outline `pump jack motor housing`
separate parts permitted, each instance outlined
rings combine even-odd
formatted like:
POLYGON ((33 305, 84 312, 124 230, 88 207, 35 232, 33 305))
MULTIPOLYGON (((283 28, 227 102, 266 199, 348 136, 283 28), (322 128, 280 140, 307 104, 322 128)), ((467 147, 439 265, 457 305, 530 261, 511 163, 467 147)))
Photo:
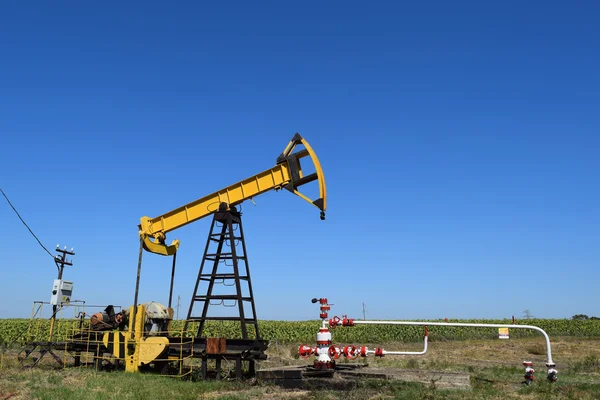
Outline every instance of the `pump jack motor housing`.
POLYGON ((222 204, 227 208, 232 207, 263 193, 284 188, 305 200, 319 209, 321 219, 325 219, 326 202, 326 188, 324 176, 319 160, 310 145, 300 134, 296 133, 281 154, 276 158, 276 166, 171 211, 154 218, 143 216, 140 221, 139 234, 145 250, 154 253, 165 256, 174 255, 177 251, 180 241, 174 240, 170 245, 166 245, 166 234, 174 230, 213 214, 217 212, 222 204), (314 201, 299 191, 300 186, 318 180, 319 190, 319 197, 314 201), (315 168, 315 173, 304 175, 301 165, 300 160, 308 155, 311 159, 315 168), (300 151, 293 152, 298 146, 304 146, 300 151))

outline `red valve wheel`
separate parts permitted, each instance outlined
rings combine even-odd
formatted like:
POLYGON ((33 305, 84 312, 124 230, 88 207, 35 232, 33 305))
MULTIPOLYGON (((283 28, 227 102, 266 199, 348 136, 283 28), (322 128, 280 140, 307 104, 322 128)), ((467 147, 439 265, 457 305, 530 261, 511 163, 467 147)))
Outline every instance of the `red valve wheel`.
POLYGON ((303 359, 307 359, 308 358, 312 355, 313 351, 313 350, 310 346, 306 345, 301 345, 298 350, 299 357, 303 359))
POLYGON ((339 349, 335 346, 333 345, 329 347, 328 353, 330 357, 334 359, 338 359, 340 357, 340 353, 339 349))
POLYGON ((344 356, 350 360, 354 360, 354 359, 358 358, 359 354, 359 350, 356 346, 352 345, 353 346, 345 346, 344 349, 343 354, 344 352, 344 356))
POLYGON ((331 327, 335 329, 338 325, 340 321, 340 318, 337 316, 336 316, 328 321, 330 326, 331 327))

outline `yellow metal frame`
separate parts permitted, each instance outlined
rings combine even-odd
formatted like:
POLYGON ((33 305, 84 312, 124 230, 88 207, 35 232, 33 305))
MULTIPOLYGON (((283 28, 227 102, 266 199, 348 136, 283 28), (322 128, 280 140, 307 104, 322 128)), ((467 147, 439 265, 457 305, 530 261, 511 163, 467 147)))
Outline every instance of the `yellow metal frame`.
MULTIPOLYGON (((280 157, 280 158, 294 156, 298 164, 299 173, 301 180, 307 178, 303 175, 299 160, 309 155, 315 167, 315 173, 319 186, 319 199, 313 201, 298 191, 297 187, 305 183, 296 183, 292 182, 293 189, 293 193, 304 199, 306 201, 318 207, 323 213, 326 209, 326 186, 323 171, 319 160, 314 151, 307 141, 298 134, 297 133, 290 142, 280 157), (292 154, 297 145, 303 145, 305 150, 292 154)), ((305 182, 307 183, 315 179, 310 179, 305 182)))
MULTIPOLYGON (((158 359, 167 350, 169 343, 169 339, 165 336, 157 336, 145 337, 144 327, 146 311, 144 305, 138 305, 135 320, 127 333, 125 353, 125 368, 126 372, 138 372, 140 367, 145 364, 149 364, 158 359)), ((114 340, 113 333, 109 332, 104 335, 104 343, 107 344, 110 339, 114 340)), ((133 315, 133 305, 130 308, 130 315, 133 315)), ((124 340, 125 336, 119 339, 124 340)))
POLYGON ((213 214, 219 210, 219 206, 223 203, 230 207, 234 206, 263 193, 273 190, 278 190, 285 188, 321 210, 321 218, 324 219, 324 213, 326 209, 326 187, 322 167, 313 149, 303 137, 296 133, 277 160, 276 166, 166 213, 154 218, 145 216, 140 219, 139 233, 146 251, 166 256, 176 254, 180 241, 174 240, 170 245, 166 245, 166 234, 174 230, 213 214), (298 187, 315 180, 319 183, 319 198, 313 201, 299 191, 298 187), (315 167, 315 173, 308 176, 303 175, 299 160, 306 156, 310 157, 315 167), (304 146, 304 150, 293 153, 298 145, 304 146))
MULTIPOLYGON (((74 356, 80 360, 79 366, 84 367, 91 364, 101 365, 103 361, 113 362, 118 361, 124 363, 126 372, 139 372, 144 365, 165 361, 176 362, 179 366, 179 373, 168 376, 175 377, 182 377, 192 373, 195 366, 193 360, 193 354, 184 354, 184 347, 191 347, 194 340, 194 331, 184 331, 184 325, 181 323, 181 329, 173 329, 170 321, 166 331, 156 332, 155 336, 148 336, 144 329, 146 310, 145 305, 138 305, 136 322, 126 330, 113 330, 102 332, 100 338, 96 335, 98 331, 93 330, 88 324, 80 327, 76 320, 66 326, 62 362, 64 368, 70 367, 68 359, 74 356), (169 355, 166 351, 172 343, 177 344, 179 348, 178 353, 169 355), (77 353, 69 349, 71 344, 76 343, 81 346, 83 340, 83 345, 77 353), (178 337, 178 341, 173 341, 173 337, 178 337)), ((173 317, 173 308, 168 308, 169 316, 173 317)), ((2 353, 0 357, 0 370, 3 365, 2 353)), ((134 309, 132 305, 130 312, 134 309)))

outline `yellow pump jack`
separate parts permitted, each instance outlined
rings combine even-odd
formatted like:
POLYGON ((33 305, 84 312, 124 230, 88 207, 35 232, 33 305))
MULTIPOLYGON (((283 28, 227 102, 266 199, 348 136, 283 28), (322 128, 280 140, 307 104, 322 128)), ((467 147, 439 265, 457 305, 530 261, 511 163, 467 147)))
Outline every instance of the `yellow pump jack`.
MULTIPOLYGON (((104 335, 104 343, 115 356, 126 361, 126 372, 137 372, 145 365, 161 360, 169 361, 168 349, 170 344, 169 335, 173 313, 171 306, 176 255, 179 245, 179 240, 174 240, 170 245, 166 243, 167 233, 206 217, 227 210, 235 210, 235 206, 258 195, 274 190, 286 189, 319 209, 321 219, 325 219, 326 201, 326 190, 325 181, 321 165, 314 151, 303 137, 296 133, 284 150, 277 158, 275 167, 271 168, 154 218, 142 216, 139 226, 140 247, 134 305, 130 309, 129 330, 119 332, 110 332, 104 335), (143 250, 164 256, 173 256, 173 267, 168 306, 164 308, 169 316, 164 325, 167 329, 148 334, 147 304, 138 304, 138 298, 143 250), (318 184, 319 198, 311 199, 299 191, 299 187, 314 181, 318 184), (303 172, 300 160, 305 157, 310 158, 314 167, 314 172, 309 174, 303 172)), ((193 357, 197 351, 190 349, 193 357)))

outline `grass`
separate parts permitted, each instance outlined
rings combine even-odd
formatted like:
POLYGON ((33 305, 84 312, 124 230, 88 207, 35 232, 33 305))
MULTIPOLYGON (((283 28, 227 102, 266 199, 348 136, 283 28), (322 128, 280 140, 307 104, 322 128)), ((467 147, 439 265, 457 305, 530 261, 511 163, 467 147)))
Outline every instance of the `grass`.
POLYGON ((244 396, 231 395, 236 399, 251 398, 253 392, 242 383, 236 382, 218 382, 212 381, 192 382, 151 375, 128 374, 120 372, 97 372, 87 369, 66 369, 62 370, 36 369, 25 371, 14 368, 9 371, 3 371, 0 375, 0 398, 4 398, 8 395, 13 394, 10 400, 19 398, 44 400, 57 399, 120 399, 143 400, 153 398, 202 399, 227 398, 228 393, 243 389, 244 396))
POLYGON ((574 372, 587 372, 596 373, 600 372, 600 359, 597 354, 591 354, 587 356, 582 360, 573 362, 570 366, 570 369, 574 372))
MULTIPOLYGON (((0 372, 0 400, 41 399, 120 399, 218 399, 222 400, 267 399, 343 400, 384 399, 572 399, 584 400, 600 398, 600 341, 592 339, 553 338, 553 355, 559 371, 559 381, 551 384, 545 380, 545 348, 539 346, 540 339, 511 339, 507 341, 490 340, 448 342, 431 342, 429 352, 423 356, 386 357, 382 359, 368 359, 370 365, 380 367, 467 372, 471 378, 471 390, 440 389, 434 380, 425 384, 400 381, 368 380, 360 381, 354 389, 347 391, 321 390, 286 390, 267 384, 253 385, 249 382, 188 381, 148 374, 129 374, 121 372, 102 372, 81 368, 56 369, 50 359, 33 370, 19 369, 12 353, 5 355, 0 372), (523 386, 523 359, 531 359, 536 369, 536 379, 531 386, 523 386)), ((296 345, 273 345, 268 351, 270 358, 259 366, 307 364, 311 360, 297 360, 295 356, 296 345)), ((416 350, 419 344, 387 343, 384 347, 391 350, 416 350)))

